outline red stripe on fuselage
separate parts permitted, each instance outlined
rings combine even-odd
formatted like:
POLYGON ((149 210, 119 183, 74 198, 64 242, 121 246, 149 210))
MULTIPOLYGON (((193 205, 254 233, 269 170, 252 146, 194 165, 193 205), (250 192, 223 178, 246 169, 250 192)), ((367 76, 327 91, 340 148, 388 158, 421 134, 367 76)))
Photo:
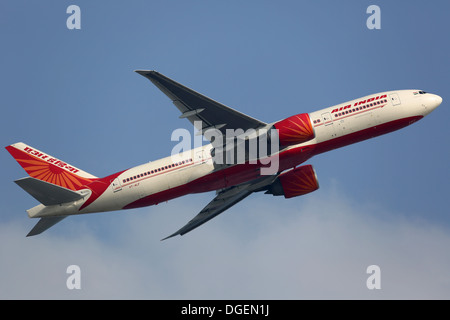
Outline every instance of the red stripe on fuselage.
POLYGON ((91 183, 84 186, 85 188, 89 188, 92 192, 92 193, 88 200, 81 206, 79 210, 83 209, 89 205, 102 195, 105 191, 111 184, 114 179, 126 170, 119 172, 118 172, 109 176, 99 179, 96 180, 91 183))

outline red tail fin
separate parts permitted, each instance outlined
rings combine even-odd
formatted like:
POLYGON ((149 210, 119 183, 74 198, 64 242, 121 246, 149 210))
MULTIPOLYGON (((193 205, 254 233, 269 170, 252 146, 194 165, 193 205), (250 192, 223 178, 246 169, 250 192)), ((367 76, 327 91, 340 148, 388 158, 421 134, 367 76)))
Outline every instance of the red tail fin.
POLYGON ((17 143, 6 147, 8 151, 14 158, 25 170, 31 177, 57 185, 72 190, 78 190, 98 178, 67 163, 42 152, 23 143, 17 143))

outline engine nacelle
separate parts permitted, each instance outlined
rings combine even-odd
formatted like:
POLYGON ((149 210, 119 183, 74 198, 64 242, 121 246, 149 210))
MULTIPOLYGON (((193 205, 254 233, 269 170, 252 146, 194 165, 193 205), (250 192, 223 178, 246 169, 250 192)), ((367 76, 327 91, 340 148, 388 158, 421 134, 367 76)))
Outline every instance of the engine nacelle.
POLYGON ((276 180, 270 185, 266 193, 267 194, 273 194, 274 196, 278 196, 282 195, 286 198, 290 198, 307 194, 316 190, 320 188, 319 187, 318 180, 315 171, 311 165, 305 165, 296 168, 284 173, 280 174, 276 180))
POLYGON ((310 140, 315 137, 315 133, 308 113, 304 113, 289 117, 274 124, 275 129, 277 129, 278 133, 280 146, 287 146, 302 143, 310 140))

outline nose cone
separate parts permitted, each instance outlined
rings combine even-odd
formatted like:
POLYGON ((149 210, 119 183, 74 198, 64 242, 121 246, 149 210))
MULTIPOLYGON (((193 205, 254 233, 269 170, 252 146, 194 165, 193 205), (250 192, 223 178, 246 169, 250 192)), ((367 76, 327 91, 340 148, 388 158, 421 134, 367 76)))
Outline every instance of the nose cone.
POLYGON ((439 96, 434 94, 426 93, 428 94, 424 95, 424 100, 422 103, 423 108, 424 106, 423 114, 424 116, 430 113, 435 109, 442 103, 442 98, 439 96))
POLYGON ((433 110, 439 106, 442 102, 442 98, 439 96, 434 94, 430 94, 430 97, 427 99, 429 100, 427 104, 429 105, 427 106, 433 110))

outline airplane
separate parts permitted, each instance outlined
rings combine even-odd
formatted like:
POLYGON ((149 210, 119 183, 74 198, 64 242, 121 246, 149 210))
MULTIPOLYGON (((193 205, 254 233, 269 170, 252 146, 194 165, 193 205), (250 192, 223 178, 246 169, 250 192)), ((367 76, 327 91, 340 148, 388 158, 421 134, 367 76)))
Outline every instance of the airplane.
POLYGON ((388 133, 405 127, 423 118, 442 103, 442 97, 420 90, 399 90, 376 93, 309 113, 302 113, 271 123, 266 123, 244 114, 211 99, 155 71, 149 70, 134 70, 139 74, 147 78, 171 100, 181 113, 180 118, 187 118, 210 143, 188 150, 183 150, 173 155, 100 178, 95 176, 24 143, 15 143, 5 148, 29 175, 14 182, 41 203, 27 211, 29 218, 41 218, 26 236, 38 235, 70 215, 138 208, 157 204, 189 194, 216 191, 215 197, 187 224, 163 240, 190 232, 255 192, 259 192, 291 198, 307 194, 320 188, 313 165, 301 165, 316 155, 388 133), (263 141, 257 148, 250 152, 251 141, 263 141), (239 161, 235 160, 239 152, 244 154, 239 161), (237 146, 224 142, 235 141, 237 146), (206 135, 212 130, 215 135, 206 135), (238 150, 239 145, 245 146, 238 150))

